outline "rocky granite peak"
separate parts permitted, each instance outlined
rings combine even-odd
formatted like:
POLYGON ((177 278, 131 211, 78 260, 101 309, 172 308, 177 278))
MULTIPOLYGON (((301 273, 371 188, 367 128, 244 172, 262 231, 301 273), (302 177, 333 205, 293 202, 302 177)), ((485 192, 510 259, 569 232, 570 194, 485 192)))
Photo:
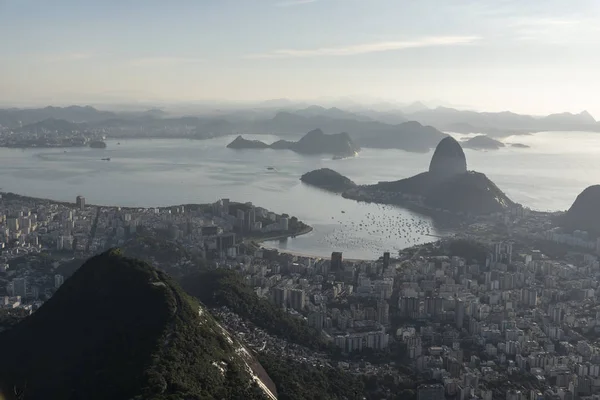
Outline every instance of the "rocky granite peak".
POLYGON ((453 176, 463 174, 467 172, 466 158, 463 150, 460 144, 453 138, 448 136, 440 141, 435 150, 430 163, 429 172, 431 174, 438 178, 449 178, 453 176))

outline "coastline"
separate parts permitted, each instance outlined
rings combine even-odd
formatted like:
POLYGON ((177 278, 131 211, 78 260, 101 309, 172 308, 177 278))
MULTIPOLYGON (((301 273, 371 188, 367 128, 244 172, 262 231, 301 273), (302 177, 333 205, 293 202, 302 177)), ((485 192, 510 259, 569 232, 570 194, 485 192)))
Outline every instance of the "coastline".
MULTIPOLYGON (((88 203, 85 205, 91 207, 118 208, 125 210, 136 210, 142 208, 147 209, 151 209, 155 208, 160 209, 167 209, 173 207, 180 207, 182 206, 190 209, 194 209, 210 207, 211 203, 187 203, 166 205, 154 206, 125 206, 110 204, 98 204, 88 203)), ((57 200, 41 197, 28 196, 6 191, 0 190, 0 200, 18 200, 35 201, 58 204, 65 205, 72 205, 76 203, 69 201, 57 200)), ((277 233, 273 236, 269 236, 253 238, 249 238, 248 241, 261 242, 275 240, 307 234, 313 231, 313 227, 304 223, 305 227, 297 232, 287 234, 277 233)), ((243 202, 235 201, 231 201, 231 204, 246 204, 243 202)))
MULTIPOLYGON (((317 259, 322 259, 324 260, 330 257, 306 253, 302 252, 287 250, 282 250, 278 248, 267 246, 262 246, 263 248, 271 250, 277 250, 281 254, 286 254, 299 257, 303 257, 317 259)), ((362 259, 348 258, 344 258, 345 261, 352 262, 372 262, 377 260, 375 259, 362 259)))
POLYGON ((261 244, 267 241, 272 241, 290 238, 307 234, 313 231, 314 227, 307 225, 304 228, 296 232, 284 233, 278 233, 273 236, 268 236, 257 238, 258 237, 249 238, 244 241, 253 242, 259 244, 261 244))
MULTIPOLYGON (((263 237, 251 237, 244 239, 244 242, 253 242, 260 245, 267 241, 272 241, 304 235, 312 232, 314 228, 310 225, 304 224, 304 227, 298 231, 294 232, 283 233, 279 232, 271 236, 267 235, 263 237)), ((21 195, 11 192, 6 192, 0 191, 0 200, 17 200, 34 201, 73 206, 75 203, 64 201, 59 201, 46 198, 41 198, 21 195)), ((115 205, 105 205, 87 204, 88 207, 107 208, 119 208, 124 210, 144 208, 167 208, 185 206, 183 207, 196 208, 207 207, 211 204, 188 204, 173 205, 156 207, 126 207, 115 205)), ((244 204, 240 202, 232 202, 232 204, 244 204)))

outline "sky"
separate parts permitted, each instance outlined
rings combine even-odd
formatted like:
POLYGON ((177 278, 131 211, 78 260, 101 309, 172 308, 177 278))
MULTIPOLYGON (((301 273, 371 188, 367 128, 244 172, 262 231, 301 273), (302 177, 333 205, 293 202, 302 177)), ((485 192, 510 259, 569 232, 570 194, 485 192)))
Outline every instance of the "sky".
POLYGON ((381 100, 403 102, 438 99, 480 110, 495 111, 507 110, 533 114, 587 110, 600 120, 600 0, 169 0, 0 0, 0 104, 78 104, 140 102, 185 102, 215 100, 242 102, 280 98, 300 100, 347 97, 368 101, 381 100))

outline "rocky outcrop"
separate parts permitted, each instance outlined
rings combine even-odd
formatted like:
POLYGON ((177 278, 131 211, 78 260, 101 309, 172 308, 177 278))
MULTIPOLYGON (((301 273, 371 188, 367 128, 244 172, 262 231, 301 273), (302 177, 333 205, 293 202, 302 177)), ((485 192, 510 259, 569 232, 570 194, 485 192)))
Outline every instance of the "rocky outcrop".
POLYGON ((502 211, 515 204, 497 186, 482 173, 467 171, 465 155, 459 143, 451 137, 446 137, 438 145, 431 161, 429 171, 421 173, 412 177, 396 181, 383 182, 373 185, 364 186, 344 192, 344 197, 383 203, 402 204, 409 202, 432 210, 444 210, 456 213, 476 215, 484 215, 502 211))
POLYGON ((437 178, 442 179, 465 173, 467 170, 466 158, 463 150, 459 143, 452 137, 448 136, 440 141, 435 150, 429 166, 429 173, 437 178))

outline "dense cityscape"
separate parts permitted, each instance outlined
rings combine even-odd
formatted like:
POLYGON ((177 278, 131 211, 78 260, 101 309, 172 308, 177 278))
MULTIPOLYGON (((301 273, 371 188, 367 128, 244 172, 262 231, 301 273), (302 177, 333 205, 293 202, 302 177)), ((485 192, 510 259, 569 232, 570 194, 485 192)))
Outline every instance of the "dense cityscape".
POLYGON ((419 399, 468 398, 545 399, 591 398, 599 389, 600 369, 597 344, 600 311, 597 307, 598 242, 591 242, 586 231, 568 235, 551 228, 548 215, 517 207, 507 212, 475 220, 454 237, 406 249, 397 254, 384 253, 378 261, 345 260, 342 253, 333 251, 330 259, 281 253, 256 245, 265 238, 290 236, 310 231, 308 227, 289 215, 278 215, 258 206, 221 200, 213 204, 134 209, 88 205, 82 195, 73 203, 61 203, 4 193, 1 202, 3 313, 32 313, 60 287, 70 272, 63 267, 114 246, 145 247, 147 260, 175 274, 196 268, 196 259, 211 260, 217 268, 235 270, 256 294, 314 328, 335 352, 316 352, 267 333, 227 308, 215 308, 214 313, 227 328, 253 349, 306 363, 339 367, 359 376, 414 376, 429 379, 415 390, 419 399), (186 250, 179 255, 149 250, 144 241, 149 236, 186 250))

